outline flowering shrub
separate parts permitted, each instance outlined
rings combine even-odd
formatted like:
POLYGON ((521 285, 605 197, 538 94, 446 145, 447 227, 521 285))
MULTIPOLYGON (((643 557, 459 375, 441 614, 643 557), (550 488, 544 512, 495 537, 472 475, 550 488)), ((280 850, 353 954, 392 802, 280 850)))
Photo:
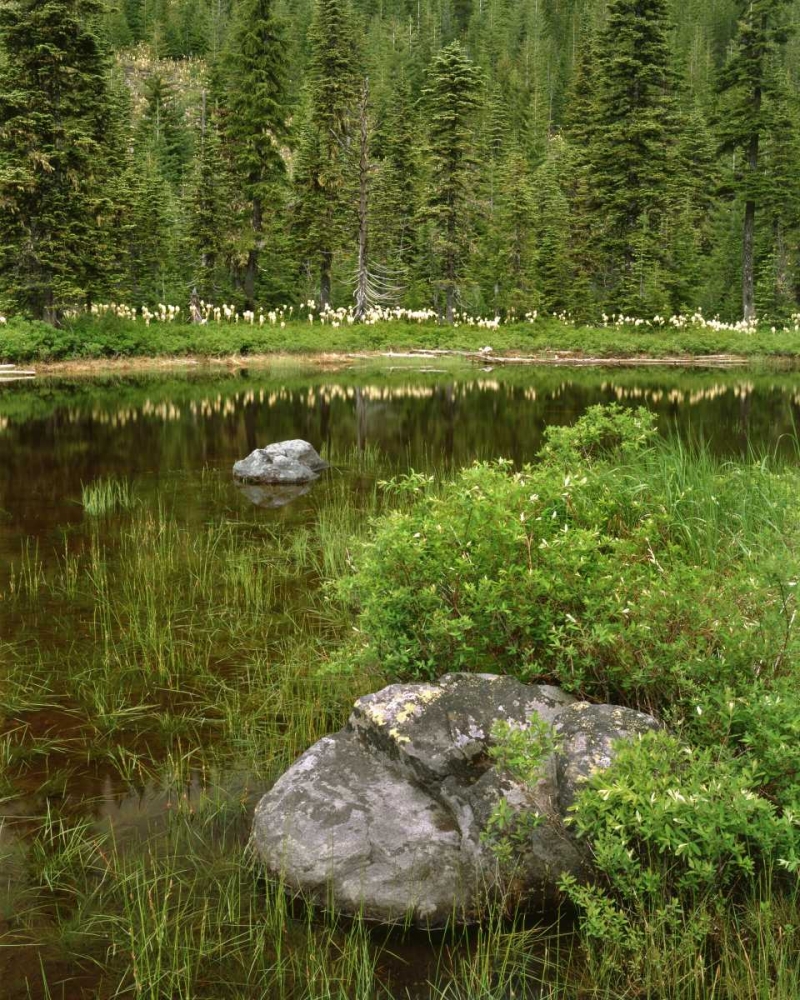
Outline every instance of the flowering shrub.
MULTIPOLYGON (((356 608, 362 657, 377 662, 400 677, 433 677, 450 670, 500 671, 529 680, 552 681, 583 695, 683 717, 690 716, 702 692, 727 686, 740 692, 761 669, 767 674, 789 660, 797 647, 781 581, 763 573, 759 557, 769 545, 744 547, 738 534, 736 507, 747 484, 722 473, 709 490, 717 534, 701 535, 703 511, 656 461, 650 461, 653 421, 646 411, 594 408, 571 429, 551 429, 539 463, 516 472, 504 462, 475 464, 441 487, 415 474, 387 484, 407 500, 404 506, 378 520, 371 538, 354 556, 354 573, 335 586, 356 608)), ((769 473, 754 471, 758 490, 770 489, 769 473)), ((782 529, 765 522, 762 531, 778 542, 782 529)), ((775 572, 792 573, 787 560, 775 572)))
MULTIPOLYGON (((312 298, 297 305, 285 304, 271 308, 259 307, 252 310, 240 310, 235 304, 223 303, 217 304, 203 300, 196 303, 201 324, 244 324, 262 327, 266 325, 285 327, 286 323, 295 320, 338 327, 359 324, 368 326, 380 323, 438 324, 440 317, 434 309, 411 309, 398 306, 375 306, 369 309, 361 319, 356 320, 355 307, 319 307, 312 298)), ((691 331, 727 332, 751 335, 758 331, 758 320, 727 323, 716 317, 706 318, 700 310, 692 314, 676 314, 669 317, 657 315, 649 319, 618 314, 602 314, 600 326, 616 330, 691 331)), ((550 314, 534 310, 518 313, 512 309, 503 315, 481 316, 458 310, 454 315, 453 327, 463 326, 491 331, 507 325, 523 325, 534 326, 540 321, 550 321, 567 328, 576 328, 576 319, 568 311, 550 314)), ((187 321, 191 310, 177 305, 160 303, 155 307, 112 302, 91 304, 87 314, 97 318, 109 316, 133 322, 142 321, 148 326, 153 322, 170 323, 187 321)), ((780 330, 772 326, 771 333, 800 331, 800 313, 796 313, 780 330)), ((82 314, 82 309, 65 310, 65 316, 74 320, 82 314)))
POLYGON ((648 733, 635 742, 620 745, 612 767, 593 776, 579 795, 570 818, 574 831, 590 845, 597 879, 586 885, 569 876, 562 877, 561 888, 579 908, 583 933, 630 956, 628 960, 642 961, 648 940, 680 938, 690 927, 700 943, 713 929, 694 918, 687 926, 687 913, 709 894, 729 893, 738 885, 747 886, 768 871, 796 872, 800 863, 800 815, 789 809, 781 810, 764 795, 763 777, 752 757, 738 758, 725 751, 690 747, 666 732, 648 733))

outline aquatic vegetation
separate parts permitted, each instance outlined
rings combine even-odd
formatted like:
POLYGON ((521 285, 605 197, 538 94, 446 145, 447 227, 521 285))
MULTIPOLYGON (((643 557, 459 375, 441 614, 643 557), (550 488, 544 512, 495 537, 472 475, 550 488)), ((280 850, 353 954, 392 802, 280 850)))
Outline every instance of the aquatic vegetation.
POLYGON ((101 478, 82 487, 82 505, 87 515, 94 517, 106 516, 121 510, 127 510, 133 507, 136 502, 129 483, 125 480, 110 478, 101 478))
MULTIPOLYGON (((557 665, 590 692, 616 685, 627 697, 668 706, 671 724, 691 743, 722 747, 730 760, 755 755, 774 810, 792 809, 796 703, 792 681, 795 542, 796 472, 769 459, 724 462, 690 445, 652 443, 641 424, 642 446, 627 453, 599 418, 594 425, 551 435, 549 457, 528 473, 491 463, 456 474, 438 454, 421 463, 418 475, 399 477, 409 460, 389 459, 377 448, 335 448, 327 455, 336 471, 305 500, 302 516, 241 506, 225 471, 208 467, 198 479, 205 503, 199 514, 185 510, 177 493, 129 488, 138 502, 114 508, 114 517, 86 517, 47 540, 24 542, 0 588, 0 797, 2 804, 3 914, 13 914, 0 940, 20 956, 7 983, 10 997, 59 996, 64 975, 96 997, 274 997, 302 1000, 417 997, 494 1000, 526 991, 572 1000, 648 993, 683 1000, 769 995, 794 1000, 798 983, 797 903, 782 867, 761 885, 740 883, 724 909, 710 892, 686 902, 672 920, 631 921, 646 965, 610 932, 599 938, 565 918, 551 927, 496 907, 485 926, 429 939, 350 925, 287 898, 280 884, 260 882, 245 847, 256 797, 309 745, 344 723, 354 698, 389 681, 390 658, 353 657, 353 648, 375 640, 375 621, 357 617, 356 593, 336 580, 364 580, 365 554, 394 537, 373 568, 384 586, 401 563, 412 573, 408 617, 397 603, 395 626, 411 636, 425 616, 426 587, 438 581, 449 600, 469 601, 466 574, 483 567, 476 584, 497 661, 528 673, 557 665), (681 613, 690 624, 710 602, 733 600, 733 589, 708 598, 702 581, 737 577, 745 565, 760 604, 758 629, 728 620, 730 639, 704 619, 702 634, 728 651, 701 664, 673 655, 684 640, 675 632, 635 675, 625 654, 635 639, 621 603, 612 617, 608 656, 589 662, 589 631, 575 630, 566 615, 592 591, 595 623, 607 609, 584 566, 578 575, 562 574, 568 604, 558 604, 561 642, 530 658, 508 622, 526 596, 524 571, 504 602, 489 592, 500 578, 483 559, 501 557, 504 573, 529 564, 523 534, 556 547, 584 532, 588 546, 600 516, 617 558, 658 583, 682 562, 704 564, 699 584, 680 578, 681 613), (735 643, 746 653, 762 644, 759 677, 740 675, 735 643), (450 539, 428 565, 420 557, 438 522, 450 539), (548 517, 527 517, 536 490, 548 517), (461 573, 460 594, 452 588, 451 568, 461 573)), ((436 614, 430 642, 449 636, 436 657, 484 657, 460 621, 436 614)), ((655 627, 673 604, 662 595, 641 620, 655 627)), ((373 612, 386 625, 388 610, 376 585, 373 612)), ((548 595, 525 612, 546 619, 548 595)), ((562 556, 580 561, 581 544, 562 556)), ((532 544, 531 558, 550 558, 532 544)))

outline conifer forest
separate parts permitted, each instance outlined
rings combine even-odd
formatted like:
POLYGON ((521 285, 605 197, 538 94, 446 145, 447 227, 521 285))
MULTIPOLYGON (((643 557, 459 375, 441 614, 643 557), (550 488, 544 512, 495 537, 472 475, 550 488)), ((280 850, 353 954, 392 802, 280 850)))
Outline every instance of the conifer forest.
POLYGON ((448 321, 458 312, 520 318, 535 311, 600 323, 603 314, 654 317, 701 310, 727 321, 785 321, 800 308, 800 42, 797 0, 3 0, 0 11, 0 305, 5 312, 58 323, 64 315, 100 302, 126 303, 132 310, 197 299, 247 309, 353 305, 357 319, 377 304, 429 310, 448 321))

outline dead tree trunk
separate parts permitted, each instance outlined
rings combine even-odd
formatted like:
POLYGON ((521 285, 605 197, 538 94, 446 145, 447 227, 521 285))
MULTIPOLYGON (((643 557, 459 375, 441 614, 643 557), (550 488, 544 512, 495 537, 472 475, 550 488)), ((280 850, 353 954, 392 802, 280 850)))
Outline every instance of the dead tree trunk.
POLYGON ((359 153, 358 248, 357 283, 355 293, 355 320, 362 320, 366 314, 369 304, 368 228, 369 186, 370 173, 369 150, 369 79, 365 76, 359 106, 359 153))

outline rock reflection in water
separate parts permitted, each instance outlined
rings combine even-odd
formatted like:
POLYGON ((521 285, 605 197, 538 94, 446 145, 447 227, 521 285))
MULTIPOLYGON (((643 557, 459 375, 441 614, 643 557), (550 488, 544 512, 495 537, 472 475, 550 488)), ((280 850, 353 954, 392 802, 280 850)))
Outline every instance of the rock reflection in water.
POLYGON ((269 509, 280 508, 305 495, 312 489, 313 482, 302 484, 277 484, 273 485, 251 484, 236 481, 235 485, 242 496, 258 507, 269 509))

